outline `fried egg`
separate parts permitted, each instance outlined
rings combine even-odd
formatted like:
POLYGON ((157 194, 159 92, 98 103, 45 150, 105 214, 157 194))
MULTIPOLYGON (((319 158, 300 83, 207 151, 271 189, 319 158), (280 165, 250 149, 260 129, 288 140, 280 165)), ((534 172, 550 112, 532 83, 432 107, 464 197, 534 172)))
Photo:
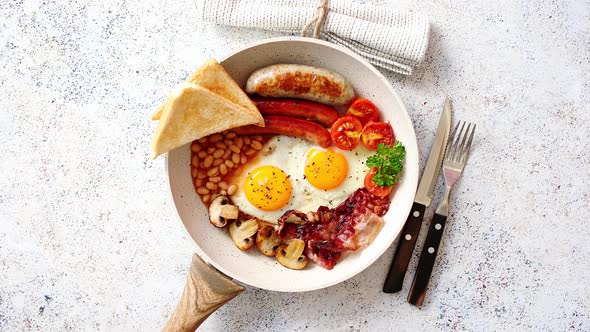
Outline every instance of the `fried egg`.
POLYGON ((363 182, 367 169, 365 165, 366 158, 374 153, 360 145, 353 151, 344 151, 334 147, 325 149, 303 139, 285 136, 275 136, 266 143, 258 156, 241 167, 232 178, 231 182, 237 184, 238 188, 236 192, 232 197, 233 202, 244 212, 263 220, 274 223, 288 210, 296 210, 304 212, 316 211, 319 206, 335 207, 342 202, 357 189, 364 186, 363 182))

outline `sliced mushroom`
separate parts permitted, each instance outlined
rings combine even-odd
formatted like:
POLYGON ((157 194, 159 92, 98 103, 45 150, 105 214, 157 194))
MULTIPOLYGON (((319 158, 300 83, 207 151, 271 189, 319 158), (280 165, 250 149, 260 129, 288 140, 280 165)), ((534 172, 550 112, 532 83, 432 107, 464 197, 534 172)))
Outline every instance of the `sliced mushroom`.
POLYGON ((308 222, 307 215, 307 214, 294 210, 290 210, 286 212, 281 216, 280 221, 284 222, 285 223, 293 223, 299 225, 300 225, 304 224, 308 222))
POLYGON ((261 228, 265 226, 269 226, 274 227, 276 224, 261 220, 259 220, 259 223, 261 228))
POLYGON ((209 207, 209 217, 211 224, 217 227, 224 227, 229 222, 237 219, 239 214, 239 209, 237 206, 230 204, 228 197, 221 195, 217 195, 212 201, 209 207))
POLYGON ((303 254, 305 246, 305 242, 300 239, 292 239, 288 245, 285 244, 280 246, 276 253, 275 257, 280 264, 286 267, 291 269, 298 270, 305 268, 308 262, 307 258, 303 254))
POLYGON ((259 223, 256 218, 252 218, 244 221, 238 220, 230 224, 229 229, 230 236, 237 247, 242 250, 248 250, 255 244, 255 240, 254 235, 258 232, 259 228, 259 223))
POLYGON ((256 243, 257 247, 262 254, 270 257, 274 256, 281 243, 281 239, 278 235, 277 231, 275 230, 274 225, 266 222, 261 222, 261 227, 258 232, 256 238, 256 243))

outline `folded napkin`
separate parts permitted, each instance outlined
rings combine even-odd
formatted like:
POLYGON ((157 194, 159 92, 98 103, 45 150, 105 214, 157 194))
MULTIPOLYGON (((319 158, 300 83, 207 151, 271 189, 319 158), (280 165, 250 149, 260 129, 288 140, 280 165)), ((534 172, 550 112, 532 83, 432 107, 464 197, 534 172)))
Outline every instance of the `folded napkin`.
MULTIPOLYGON (((426 52, 430 27, 428 19, 425 15, 399 11, 392 8, 352 3, 346 0, 330 1, 324 19, 320 23, 320 36, 325 39, 352 49, 376 66, 410 76, 414 67, 423 60, 426 52)), ((318 9, 318 1, 312 0, 197 0, 200 18, 204 21, 233 26, 256 28, 289 32, 299 31, 316 16, 318 9)))

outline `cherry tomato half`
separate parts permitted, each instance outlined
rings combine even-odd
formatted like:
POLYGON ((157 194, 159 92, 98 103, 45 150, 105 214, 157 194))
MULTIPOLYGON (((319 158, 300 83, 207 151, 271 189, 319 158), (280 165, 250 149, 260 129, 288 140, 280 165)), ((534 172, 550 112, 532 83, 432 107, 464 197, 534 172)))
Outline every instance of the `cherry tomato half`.
POLYGON ((343 150, 352 150, 357 147, 360 141, 360 135, 363 127, 359 120, 353 117, 349 116, 345 116, 338 119, 332 126, 330 132, 331 137, 334 144, 339 148, 343 150))
POLYGON ((370 150, 375 151, 380 143, 384 144, 388 146, 392 146, 395 141, 395 137, 393 129, 390 123, 386 122, 368 122, 364 127, 361 134, 361 139, 364 145, 370 150))
POLYGON ((364 180, 364 184, 366 189, 371 193, 377 196, 383 197, 387 196, 391 193, 392 189, 392 186, 385 187, 381 187, 376 184, 373 180, 373 178, 377 172, 377 168, 371 168, 367 174, 364 180))
POLYGON ((372 121, 376 122, 379 121, 379 113, 378 109, 370 100, 362 98, 355 98, 351 103, 346 111, 346 115, 351 116, 358 118, 362 125, 364 125, 369 122, 372 121))

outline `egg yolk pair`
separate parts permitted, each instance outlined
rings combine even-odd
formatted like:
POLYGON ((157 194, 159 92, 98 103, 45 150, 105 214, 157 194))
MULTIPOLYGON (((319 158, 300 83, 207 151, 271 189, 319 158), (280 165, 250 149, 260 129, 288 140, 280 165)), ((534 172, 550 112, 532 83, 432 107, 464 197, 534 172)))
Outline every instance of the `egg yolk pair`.
MULTIPOLYGON (((262 210, 270 211, 279 209, 287 204, 290 199, 292 191, 291 183, 288 175, 278 167, 272 166, 262 166, 255 169, 248 174, 244 184, 244 190, 247 200, 256 207, 262 210)), ((345 157, 341 154, 330 149, 326 150, 311 149, 307 156, 304 171, 305 179, 313 186, 319 189, 326 190, 337 188, 345 179, 348 173, 348 163, 345 157)))

